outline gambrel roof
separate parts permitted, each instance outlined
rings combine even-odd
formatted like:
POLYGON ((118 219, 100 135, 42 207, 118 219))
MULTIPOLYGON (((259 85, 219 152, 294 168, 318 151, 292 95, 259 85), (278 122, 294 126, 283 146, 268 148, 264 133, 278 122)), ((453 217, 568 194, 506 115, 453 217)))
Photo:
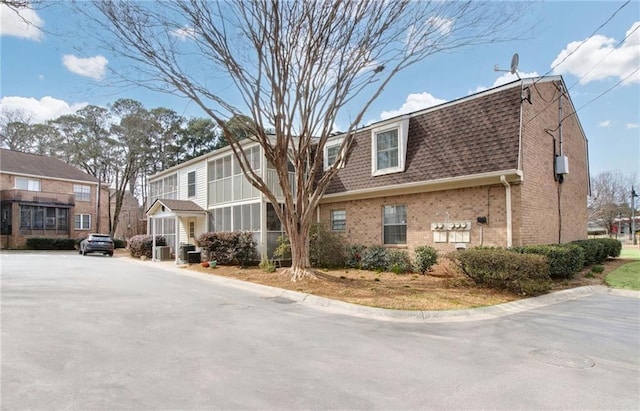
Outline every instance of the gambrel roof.
POLYGON ((58 159, 41 155, 26 153, 4 149, 0 149, 0 172, 4 173, 30 177, 48 178, 93 183, 98 184, 98 179, 58 159))

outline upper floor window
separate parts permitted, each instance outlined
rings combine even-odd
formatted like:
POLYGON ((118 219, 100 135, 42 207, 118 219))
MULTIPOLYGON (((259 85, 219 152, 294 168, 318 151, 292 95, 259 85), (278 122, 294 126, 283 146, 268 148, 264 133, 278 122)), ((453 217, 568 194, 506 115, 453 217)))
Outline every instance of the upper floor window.
POLYGON ((177 174, 173 174, 158 180, 153 181, 149 183, 149 204, 153 203, 157 199, 177 199, 177 174))
POLYGON ((372 129, 372 176, 401 172, 405 170, 408 134, 409 118, 405 118, 392 123, 388 123, 372 129))
POLYGON ((74 191, 75 199, 78 201, 91 201, 91 187, 86 185, 74 185, 74 191))
POLYGON ((407 236, 407 222, 406 205, 396 205, 394 206, 383 206, 383 244, 387 245, 400 244, 406 244, 407 236))
POLYGON ((324 148, 324 168, 325 170, 332 166, 337 160, 340 153, 340 149, 342 144, 342 139, 336 141, 335 140, 327 143, 324 148))
POLYGON ((187 178, 187 185, 188 197, 194 197, 196 194, 196 178, 195 171, 193 171, 188 173, 187 178))
POLYGON ((32 191, 41 191, 41 185, 40 180, 17 177, 15 179, 15 187, 16 189, 32 191))

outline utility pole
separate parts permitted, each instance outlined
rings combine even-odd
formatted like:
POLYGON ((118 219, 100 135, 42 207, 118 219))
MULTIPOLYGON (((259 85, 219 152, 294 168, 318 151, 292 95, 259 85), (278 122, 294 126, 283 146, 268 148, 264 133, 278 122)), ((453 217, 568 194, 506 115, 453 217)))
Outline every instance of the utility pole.
POLYGON ((635 227, 635 197, 638 197, 638 195, 635 191, 633 185, 631 188, 631 231, 633 243, 633 245, 637 245, 637 241, 635 227))

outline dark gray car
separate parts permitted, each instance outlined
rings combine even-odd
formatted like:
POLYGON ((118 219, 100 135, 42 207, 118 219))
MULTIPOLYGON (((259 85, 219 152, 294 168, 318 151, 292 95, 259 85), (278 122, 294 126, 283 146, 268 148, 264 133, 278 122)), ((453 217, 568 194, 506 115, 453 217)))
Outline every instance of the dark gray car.
POLYGON ((79 254, 83 255, 87 255, 89 253, 102 253, 105 255, 113 256, 114 248, 114 244, 112 239, 109 235, 103 234, 90 234, 89 236, 81 241, 79 249, 79 254))

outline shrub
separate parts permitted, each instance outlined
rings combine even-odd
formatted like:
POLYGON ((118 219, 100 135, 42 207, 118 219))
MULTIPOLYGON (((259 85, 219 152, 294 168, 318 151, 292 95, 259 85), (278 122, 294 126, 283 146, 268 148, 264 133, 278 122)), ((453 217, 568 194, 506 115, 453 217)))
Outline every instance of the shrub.
POLYGON ((277 241, 278 244, 273 253, 273 257, 278 260, 291 259, 291 247, 290 242, 287 236, 283 234, 283 235, 278 236, 277 241))
POLYGON ((582 248, 574 244, 566 245, 538 245, 514 247, 510 250, 523 254, 536 254, 545 256, 548 260, 551 278, 558 279, 569 279, 574 277, 584 266, 584 253, 582 248))
POLYGON ((602 262, 606 259, 607 255, 607 251, 603 243, 601 243, 593 239, 588 240, 577 240, 570 243, 580 246, 583 250, 585 259, 584 266, 587 266, 602 262))
POLYGON ((197 243, 207 255, 208 259, 217 261, 218 264, 239 264, 244 266, 250 261, 256 258, 257 254, 256 249, 257 244, 253 238, 252 232, 233 231, 235 232, 209 232, 201 234, 197 239, 197 243))
MULTIPOLYGON (((131 256, 137 258, 144 256, 148 258, 153 258, 152 250, 153 248, 153 235, 137 235, 130 238, 128 243, 129 251, 131 256)), ((162 236, 156 236, 156 246, 167 246, 166 239, 162 236)))
POLYGON ((388 265, 388 254, 387 249, 381 246, 372 246, 365 249, 362 255, 362 259, 360 265, 362 269, 368 270, 379 271, 383 271, 387 269, 388 265))
POLYGON ((412 265, 410 257, 407 251, 403 250, 388 250, 387 253, 387 265, 386 269, 397 274, 402 274, 407 273, 412 271, 412 265))
POLYGON ((594 265, 593 267, 592 265, 591 271, 595 273, 602 273, 604 270, 604 266, 600 265, 594 265))
POLYGON ((522 254, 512 251, 501 249, 473 248, 468 250, 451 253, 448 256, 463 273, 478 285, 500 290, 504 290, 524 295, 537 295, 548 291, 551 287, 548 262, 546 257, 533 254, 522 254))
POLYGON ((121 239, 113 239, 114 244, 114 248, 126 248, 126 244, 125 240, 121 239))
POLYGON ((313 226, 310 231, 309 248, 309 255, 312 266, 322 268, 336 268, 345 266, 347 259, 346 247, 343 238, 339 235, 326 229, 323 225, 318 224, 313 226))
POLYGON ((365 251, 366 247, 362 245, 351 245, 346 248, 346 259, 345 266, 348 268, 360 268, 361 266, 362 258, 365 251))
POLYGON ((618 240, 610 238, 599 238, 601 239, 586 240, 589 241, 595 241, 601 244, 605 247, 605 251, 608 257, 616 258, 620 256, 621 251, 622 247, 622 243, 618 240))
POLYGON ((25 243, 26 249, 41 250, 74 250, 76 247, 76 240, 67 238, 46 238, 27 238, 25 243))
POLYGON ((427 246, 420 246, 415 249, 415 263, 414 265, 415 271, 420 273, 424 275, 428 271, 430 270, 432 266, 436 264, 438 257, 438 252, 434 248, 427 246))
POLYGON ((259 268, 265 272, 268 273, 272 273, 276 271, 276 266, 274 262, 266 259, 263 259, 259 264, 259 268))

